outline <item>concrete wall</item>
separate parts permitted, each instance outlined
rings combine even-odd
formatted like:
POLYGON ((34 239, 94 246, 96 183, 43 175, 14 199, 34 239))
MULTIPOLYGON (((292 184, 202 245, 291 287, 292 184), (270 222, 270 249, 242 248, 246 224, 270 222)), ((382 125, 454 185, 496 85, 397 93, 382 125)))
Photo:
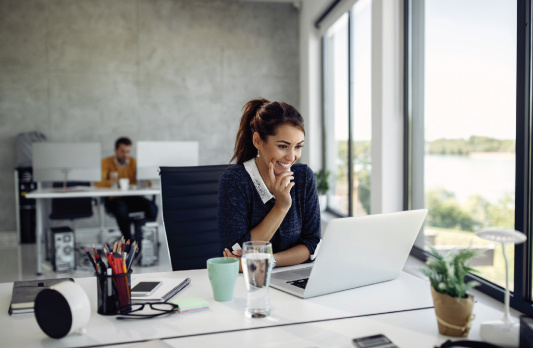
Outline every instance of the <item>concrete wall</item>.
POLYGON ((125 134, 135 140, 195 140, 200 142, 200 164, 227 163, 231 157, 241 107, 249 99, 260 96, 273 100, 282 100, 299 107, 299 14, 292 4, 251 2, 227 0, 0 0, 0 231, 13 231, 16 227, 16 213, 14 201, 14 140, 17 133, 36 130, 43 132, 51 141, 97 141, 101 143, 104 156, 112 154, 114 139, 125 134))

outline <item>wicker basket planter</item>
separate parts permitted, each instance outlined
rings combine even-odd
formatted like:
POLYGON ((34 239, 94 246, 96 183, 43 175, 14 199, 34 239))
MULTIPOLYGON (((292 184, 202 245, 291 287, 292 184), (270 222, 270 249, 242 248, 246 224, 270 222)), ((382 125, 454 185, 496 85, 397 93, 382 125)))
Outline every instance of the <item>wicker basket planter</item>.
POLYGON ((474 303, 474 298, 471 294, 466 298, 462 298, 452 297, 446 294, 438 293, 431 285, 431 291, 438 323, 439 333, 444 335, 456 337, 466 337, 468 334, 475 315, 472 315, 474 303))

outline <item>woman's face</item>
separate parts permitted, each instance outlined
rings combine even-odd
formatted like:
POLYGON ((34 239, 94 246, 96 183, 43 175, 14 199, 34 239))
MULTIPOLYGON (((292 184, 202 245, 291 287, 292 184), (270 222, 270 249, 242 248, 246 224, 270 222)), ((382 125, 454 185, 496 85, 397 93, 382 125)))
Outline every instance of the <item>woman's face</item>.
POLYGON ((290 171, 292 165, 300 158, 304 142, 304 133, 297 127, 290 125, 282 125, 277 128, 277 133, 274 135, 268 136, 266 141, 262 140, 257 132, 253 136, 254 145, 258 150, 260 157, 255 159, 258 166, 268 169, 269 163, 273 163, 274 167, 274 173, 276 177, 284 171, 290 171))

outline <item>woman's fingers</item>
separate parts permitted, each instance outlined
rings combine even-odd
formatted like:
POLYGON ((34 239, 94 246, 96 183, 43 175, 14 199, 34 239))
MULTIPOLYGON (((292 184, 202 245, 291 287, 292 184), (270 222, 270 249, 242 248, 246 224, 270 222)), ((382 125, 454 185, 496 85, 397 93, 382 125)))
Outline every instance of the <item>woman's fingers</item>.
POLYGON ((290 192, 290 191, 295 184, 294 182, 290 182, 285 188, 286 192, 290 192))
MULTIPOLYGON (((232 252, 227 248, 225 248, 223 252, 223 256, 225 257, 229 257, 233 258, 240 259, 242 255, 242 250, 236 250, 232 252)), ((239 272, 242 273, 242 265, 240 261, 239 262, 239 272)))
POLYGON ((274 165, 271 161, 269 164, 269 175, 271 183, 274 184, 276 183, 276 179, 274 171, 274 165))
POLYGON ((281 187, 283 188, 289 185, 294 178, 293 176, 287 176, 283 178, 282 186, 281 187))
POLYGON ((282 189, 286 186, 288 186, 287 185, 289 181, 294 179, 293 174, 293 172, 287 171, 289 172, 284 172, 279 175, 276 182, 276 186, 282 189))
POLYGON ((227 248, 225 248, 223 252, 223 256, 225 257, 229 257, 238 258, 242 256, 242 250, 236 250, 232 252, 227 248))

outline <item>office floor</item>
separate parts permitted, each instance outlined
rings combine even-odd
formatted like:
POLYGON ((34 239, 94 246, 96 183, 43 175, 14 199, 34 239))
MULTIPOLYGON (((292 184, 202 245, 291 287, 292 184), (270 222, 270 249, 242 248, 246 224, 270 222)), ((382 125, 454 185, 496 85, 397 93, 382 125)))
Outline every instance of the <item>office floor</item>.
MULTIPOLYGON (((11 282, 16 280, 43 279, 65 277, 89 277, 94 275, 94 270, 79 264, 75 271, 62 272, 55 272, 49 260, 43 262, 43 273, 40 277, 36 275, 36 244, 23 244, 19 245, 0 245, 0 282, 11 282)), ((172 270, 164 228, 161 224, 158 229, 159 235, 159 261, 157 265, 153 266, 147 266, 133 265, 135 274, 143 273, 164 272, 172 270)), ((98 240, 98 232, 84 231, 83 235, 79 233, 76 236, 77 244, 86 244, 91 245, 94 240, 98 240)), ((76 248, 79 260, 83 249, 76 248)))

